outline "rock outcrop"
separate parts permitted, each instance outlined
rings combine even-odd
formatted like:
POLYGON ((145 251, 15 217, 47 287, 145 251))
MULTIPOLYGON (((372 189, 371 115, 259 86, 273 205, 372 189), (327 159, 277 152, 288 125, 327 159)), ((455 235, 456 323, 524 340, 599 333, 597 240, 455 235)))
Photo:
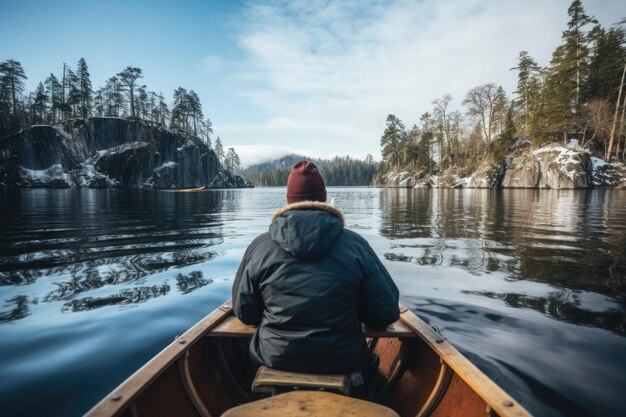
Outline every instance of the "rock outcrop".
POLYGON ((33 126, 5 139, 0 145, 0 186, 37 187, 122 187, 145 188, 180 188, 206 186, 217 188, 252 187, 252 185, 239 175, 232 175, 221 166, 216 155, 202 140, 137 120, 107 117, 95 117, 84 120, 76 120, 53 126, 43 125, 33 126))
POLYGON ((502 183, 502 188, 534 188, 565 189, 588 188, 593 185, 590 153, 581 149, 572 149, 561 146, 554 145, 540 148, 530 152, 525 152, 521 155, 512 159, 510 167, 506 171, 502 183))

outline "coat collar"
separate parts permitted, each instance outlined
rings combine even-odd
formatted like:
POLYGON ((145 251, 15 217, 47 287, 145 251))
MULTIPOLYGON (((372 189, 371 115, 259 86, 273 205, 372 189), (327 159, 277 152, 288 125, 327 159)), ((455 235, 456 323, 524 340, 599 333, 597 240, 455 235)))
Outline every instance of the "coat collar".
POLYGON ((289 204, 279 209, 274 213, 272 217, 272 221, 286 213, 287 211, 294 210, 322 210, 327 212, 337 217, 340 221, 343 226, 344 224, 344 218, 343 214, 340 210, 329 204, 323 202, 311 201, 296 202, 298 203, 289 204))

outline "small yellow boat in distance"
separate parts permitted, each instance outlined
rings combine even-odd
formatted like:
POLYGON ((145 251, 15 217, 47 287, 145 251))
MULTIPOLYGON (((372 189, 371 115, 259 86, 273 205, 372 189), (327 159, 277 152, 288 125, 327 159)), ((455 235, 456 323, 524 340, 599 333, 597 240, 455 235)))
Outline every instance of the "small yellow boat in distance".
POLYGON ((176 190, 176 191, 183 192, 193 192, 205 190, 208 187, 204 186, 200 186, 202 187, 190 188, 188 188, 176 190))
POLYGON ((243 324, 232 313, 231 303, 227 301, 183 334, 103 399, 87 413, 87 417, 121 416, 128 417, 159 416, 185 416, 217 417, 225 413, 229 416, 266 416, 287 413, 298 416, 345 415, 345 409, 360 410, 369 417, 394 415, 417 417, 531 417, 530 413, 446 341, 444 337, 402 305, 400 319, 384 330, 363 329, 371 347, 380 357, 380 372, 385 378, 384 384, 379 388, 375 402, 368 402, 324 391, 294 391, 261 400, 251 397, 249 388, 240 382, 242 342, 253 335, 256 327, 243 324))

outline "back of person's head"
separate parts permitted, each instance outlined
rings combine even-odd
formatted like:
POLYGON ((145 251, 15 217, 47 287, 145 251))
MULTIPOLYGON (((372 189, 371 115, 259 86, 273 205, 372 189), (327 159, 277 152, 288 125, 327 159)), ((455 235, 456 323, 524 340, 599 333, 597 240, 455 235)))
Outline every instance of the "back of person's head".
POLYGON ((288 178, 287 185, 287 200, 289 204, 304 201, 311 201, 326 202, 326 191, 325 182, 317 166, 313 163, 305 160, 301 160, 294 165, 288 178))

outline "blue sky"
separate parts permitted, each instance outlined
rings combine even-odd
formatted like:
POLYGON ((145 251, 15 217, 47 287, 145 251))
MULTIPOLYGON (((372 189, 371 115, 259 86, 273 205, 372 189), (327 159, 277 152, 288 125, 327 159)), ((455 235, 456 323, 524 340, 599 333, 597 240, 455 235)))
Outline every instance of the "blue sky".
MULTIPOLYGON (((51 72, 61 74, 63 61, 74 67, 81 56, 87 60, 95 88, 128 65, 142 67, 148 89, 163 92, 168 98, 179 85, 199 93, 206 114, 213 120, 215 131, 228 146, 236 146, 245 164, 293 149, 314 156, 350 155, 362 157, 371 152, 376 158, 387 114, 394 113, 411 126, 422 112, 432 110, 432 100, 450 92, 455 107, 462 111, 461 101, 468 89, 488 81, 503 85, 509 95, 514 90, 516 74, 511 69, 520 50, 526 50, 542 65, 546 65, 564 30, 570 1, 425 0, 355 1, 147 1, 0 1, 0 60, 12 58, 21 62, 28 76, 27 89, 31 90, 51 72)), ((619 0, 585 0, 584 7, 606 27, 626 16, 626 6, 619 0)))

